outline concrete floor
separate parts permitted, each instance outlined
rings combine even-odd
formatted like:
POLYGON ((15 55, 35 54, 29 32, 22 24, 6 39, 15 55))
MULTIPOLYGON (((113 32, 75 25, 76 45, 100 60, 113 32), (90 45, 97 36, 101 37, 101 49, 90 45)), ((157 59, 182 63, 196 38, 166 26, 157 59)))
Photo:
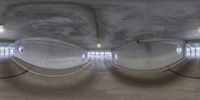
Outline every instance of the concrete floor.
MULTIPOLYGON (((200 97, 199 92, 200 94, 200 80, 196 79, 186 78, 181 77, 170 72, 172 76, 162 80, 152 81, 140 81, 122 74, 112 70, 111 66, 109 62, 95 62, 89 67, 80 73, 76 75, 60 78, 51 78, 43 77, 31 74, 32 73, 27 73, 15 78, 9 79, 0 79, 0 100, 198 100, 200 97)), ((10 61, 2 61, 1 67, 1 71, 4 71, 4 75, 13 73, 18 73, 24 70, 17 67, 13 67, 14 63, 10 61), (15 72, 11 71, 8 74, 8 70, 13 69, 11 68, 15 68, 15 72), (3 68, 7 70, 2 70, 3 68)), ((183 66, 192 69, 187 71, 182 71, 182 74, 192 74, 197 76, 199 67, 200 60, 191 60, 183 66), (195 73, 191 70, 194 68, 196 71, 195 73)))

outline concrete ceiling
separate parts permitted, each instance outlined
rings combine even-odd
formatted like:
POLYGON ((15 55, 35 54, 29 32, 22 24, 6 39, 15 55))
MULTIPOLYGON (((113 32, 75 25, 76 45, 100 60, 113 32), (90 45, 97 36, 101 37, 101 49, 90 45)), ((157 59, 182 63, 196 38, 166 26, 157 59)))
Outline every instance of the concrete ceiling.
POLYGON ((11 40, 15 40, 23 38, 34 37, 47 37, 54 38, 73 43, 85 48, 94 49, 98 41, 102 42, 102 47, 108 49, 115 48, 134 40, 146 38, 159 37, 176 38, 186 40, 196 40, 200 39, 200 32, 197 31, 200 26, 200 1, 187 1, 183 0, 171 1, 152 0, 151 2, 147 0, 139 1, 121 0, 106 0, 102 1, 98 0, 86 0, 80 1, 78 0, 72 1, 78 3, 91 5, 92 8, 94 8, 96 16, 94 16, 93 12, 85 6, 65 3, 62 2, 69 2, 71 1, 61 0, 62 1, 54 0, 50 2, 58 2, 56 3, 42 3, 34 4, 30 3, 18 5, 14 4, 18 4, 26 2, 36 2, 40 0, 5 0, 7 1, 0 0, 0 11, 3 12, 9 5, 16 5, 11 7, 6 11, 6 17, 5 24, 7 31, 1 34, 0 39, 11 40), (95 21, 99 22, 97 28, 95 21))

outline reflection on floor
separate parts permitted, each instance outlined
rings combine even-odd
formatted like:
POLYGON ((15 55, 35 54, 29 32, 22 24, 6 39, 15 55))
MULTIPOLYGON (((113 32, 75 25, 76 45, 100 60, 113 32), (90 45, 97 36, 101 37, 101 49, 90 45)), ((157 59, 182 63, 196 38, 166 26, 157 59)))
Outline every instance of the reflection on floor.
MULTIPOLYGON (((159 81, 155 82, 145 82, 147 83, 136 81, 130 77, 126 77, 120 74, 113 71, 109 62, 98 61, 93 63, 88 69, 86 69, 79 74, 72 76, 61 78, 48 78, 44 77, 36 76, 30 73, 27 73, 19 77, 11 79, 4 79, 0 80, 0 100, 198 100, 200 96, 200 80, 196 79, 186 78, 176 75, 172 73, 173 77, 163 82, 159 81)), ((181 73, 185 74, 191 74, 200 75, 199 71, 200 67, 200 60, 194 60, 187 62, 184 67, 188 70, 181 73)), ((0 70, 3 74, 3 75, 10 74, 18 73, 23 70, 19 68, 17 69, 12 62, 9 61, 9 63, 6 61, 1 63, 0 70), (9 70, 15 68, 15 72, 9 70)))

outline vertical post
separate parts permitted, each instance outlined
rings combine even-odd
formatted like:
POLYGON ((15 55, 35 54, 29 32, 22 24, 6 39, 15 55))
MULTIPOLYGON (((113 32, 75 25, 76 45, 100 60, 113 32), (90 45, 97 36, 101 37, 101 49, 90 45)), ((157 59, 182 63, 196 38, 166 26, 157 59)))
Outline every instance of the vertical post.
POLYGON ((183 45, 183 49, 182 47, 183 53, 183 57, 186 57, 186 43, 184 41, 183 45))

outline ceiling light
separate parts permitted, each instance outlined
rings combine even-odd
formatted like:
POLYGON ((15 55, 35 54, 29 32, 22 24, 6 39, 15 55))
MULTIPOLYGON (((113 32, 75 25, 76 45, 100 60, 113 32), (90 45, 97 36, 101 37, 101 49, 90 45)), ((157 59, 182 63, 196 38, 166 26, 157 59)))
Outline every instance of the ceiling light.
POLYGON ((101 48, 101 44, 99 42, 97 45, 97 48, 101 48))
POLYGON ((198 28, 198 32, 200 32, 200 28, 198 28))
POLYGON ((0 31, 1 33, 5 31, 4 25, 0 25, 0 31))

